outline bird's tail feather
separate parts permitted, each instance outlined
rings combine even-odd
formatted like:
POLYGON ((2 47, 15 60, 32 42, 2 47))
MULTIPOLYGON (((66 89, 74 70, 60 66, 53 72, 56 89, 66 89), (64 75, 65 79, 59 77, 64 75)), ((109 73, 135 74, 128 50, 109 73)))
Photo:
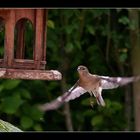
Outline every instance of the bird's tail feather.
POLYGON ((97 103, 98 105, 105 106, 105 104, 104 100, 100 94, 96 97, 97 103))

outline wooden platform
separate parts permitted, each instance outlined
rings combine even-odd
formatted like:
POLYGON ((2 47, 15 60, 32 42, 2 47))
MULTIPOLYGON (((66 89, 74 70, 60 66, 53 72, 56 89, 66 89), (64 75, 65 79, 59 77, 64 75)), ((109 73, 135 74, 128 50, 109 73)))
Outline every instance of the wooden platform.
POLYGON ((0 78, 3 79, 1 78, 6 79, 21 79, 36 80, 61 80, 62 78, 62 76, 60 72, 56 70, 27 70, 21 69, 23 70, 19 69, 12 69, 0 68, 0 78))

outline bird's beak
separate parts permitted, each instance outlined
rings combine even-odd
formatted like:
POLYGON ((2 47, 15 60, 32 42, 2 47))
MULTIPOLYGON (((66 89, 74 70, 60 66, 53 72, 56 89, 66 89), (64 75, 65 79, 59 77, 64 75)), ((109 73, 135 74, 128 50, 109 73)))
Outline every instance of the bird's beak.
POLYGON ((80 66, 79 68, 78 66, 77 71, 80 70, 80 66))

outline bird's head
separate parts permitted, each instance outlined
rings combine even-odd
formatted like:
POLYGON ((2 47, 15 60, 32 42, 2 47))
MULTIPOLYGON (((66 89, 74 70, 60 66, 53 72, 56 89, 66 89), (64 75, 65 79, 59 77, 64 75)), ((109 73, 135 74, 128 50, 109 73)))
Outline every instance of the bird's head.
POLYGON ((80 67, 79 65, 77 69, 78 73, 88 73, 89 72, 87 67, 86 67, 82 65, 80 65, 80 67))

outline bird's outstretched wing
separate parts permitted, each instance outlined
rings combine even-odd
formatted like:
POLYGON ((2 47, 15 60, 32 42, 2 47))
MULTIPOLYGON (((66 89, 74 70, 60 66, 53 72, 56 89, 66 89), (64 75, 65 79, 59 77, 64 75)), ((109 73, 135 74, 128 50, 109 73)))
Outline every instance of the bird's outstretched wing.
MULTIPOLYGON (((79 86, 77 86, 65 99, 64 101, 67 102, 76 98, 77 98, 83 94, 87 92, 85 89, 79 86)), ((68 92, 69 92, 69 91, 68 90, 68 92)))
POLYGON ((78 86, 75 88, 72 87, 72 88, 67 91, 69 92, 65 92, 62 96, 60 96, 54 100, 49 103, 45 103, 45 104, 39 106, 39 109, 43 111, 46 111, 58 109, 62 104, 69 101, 79 97, 81 95, 85 93, 86 92, 88 92, 86 90, 81 87, 78 86))
POLYGON ((140 80, 140 76, 125 77, 111 77, 103 76, 99 76, 101 79, 101 85, 102 89, 111 89, 119 87, 119 86, 123 86, 132 82, 140 80))

